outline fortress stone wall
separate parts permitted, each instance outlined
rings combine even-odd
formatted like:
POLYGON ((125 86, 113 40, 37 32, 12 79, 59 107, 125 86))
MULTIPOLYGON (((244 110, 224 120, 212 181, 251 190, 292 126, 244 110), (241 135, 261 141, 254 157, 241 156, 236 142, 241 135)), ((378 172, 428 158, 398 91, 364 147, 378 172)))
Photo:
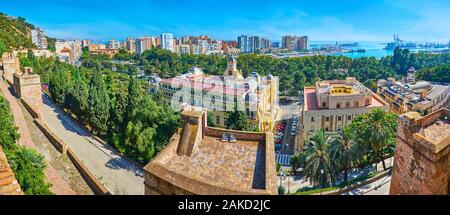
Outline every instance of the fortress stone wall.
POLYGON ((29 67, 25 67, 22 73, 15 73, 13 76, 13 85, 16 96, 22 100, 27 109, 29 109, 32 114, 34 118, 40 118, 42 111, 42 97, 41 84, 39 75, 33 73, 33 69, 29 67))
POLYGON ((450 126, 449 122, 450 116, 450 111, 442 108, 441 110, 423 117, 414 111, 400 116, 397 131, 397 140, 394 158, 393 170, 390 191, 390 195, 444 195, 449 194, 450 187, 449 185, 450 163, 449 159, 450 145, 450 126))
POLYGON ((2 61, 3 69, 2 77, 5 80, 10 84, 14 83, 13 82, 13 75, 16 73, 20 73, 20 62, 18 56, 12 53, 3 53, 1 61, 2 61))

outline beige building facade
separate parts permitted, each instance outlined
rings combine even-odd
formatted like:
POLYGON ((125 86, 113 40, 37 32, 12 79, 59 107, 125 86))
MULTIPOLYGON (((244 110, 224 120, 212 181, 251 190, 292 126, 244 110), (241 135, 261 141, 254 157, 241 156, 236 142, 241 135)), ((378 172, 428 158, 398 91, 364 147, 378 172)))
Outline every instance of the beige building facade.
POLYGON ((377 94, 390 104, 390 111, 397 114, 403 114, 410 111, 414 111, 424 115, 438 110, 442 108, 448 107, 450 99, 450 83, 434 83, 426 81, 416 81, 415 74, 416 72, 414 68, 410 68, 407 73, 407 76, 402 80, 396 80, 392 78, 379 80, 378 83, 377 94))
POLYGON ((220 127, 225 127, 226 117, 226 112, 233 111, 237 107, 239 111, 245 111, 250 121, 254 128, 260 131, 272 131, 277 120, 281 115, 281 110, 278 105, 278 78, 271 75, 263 77, 255 73, 251 73, 245 80, 242 74, 237 68, 237 63, 235 57, 230 57, 228 61, 227 68, 222 76, 206 76, 200 68, 193 67, 187 73, 174 78, 164 79, 152 84, 150 91, 155 92, 160 91, 163 96, 164 102, 171 105, 173 108, 178 109, 184 105, 192 106, 207 109, 214 125, 220 127))
POLYGON ((341 128, 350 124, 357 115, 364 114, 370 112, 372 109, 379 108, 385 111, 389 111, 389 106, 382 98, 375 94, 369 89, 356 80, 355 78, 350 77, 345 80, 320 81, 314 86, 304 88, 304 92, 302 117, 303 123, 302 136, 302 140, 306 140, 313 132, 320 129, 324 129, 326 131, 336 131, 341 128))

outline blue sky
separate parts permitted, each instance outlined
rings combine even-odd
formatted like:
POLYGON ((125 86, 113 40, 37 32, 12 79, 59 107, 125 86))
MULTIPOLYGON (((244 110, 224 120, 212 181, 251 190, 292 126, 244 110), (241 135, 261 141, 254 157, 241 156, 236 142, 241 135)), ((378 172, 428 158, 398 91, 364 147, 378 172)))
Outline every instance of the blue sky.
POLYGON ((267 37, 273 40, 281 40, 281 34, 309 35, 311 40, 348 41, 391 41, 393 32, 399 34, 401 38, 419 41, 447 41, 450 36, 450 0, 304 0, 229 0, 225 1, 175 0, 168 1, 158 0, 66 0, 62 1, 46 0, 33 1, 17 0, 0 0, 0 11, 15 16, 22 16, 32 23, 43 28, 50 36, 67 39, 80 39, 84 38, 97 40, 122 39, 129 36, 159 35, 164 32, 173 32, 175 36, 192 35, 206 35, 221 39, 234 39, 241 34, 253 34, 267 37))

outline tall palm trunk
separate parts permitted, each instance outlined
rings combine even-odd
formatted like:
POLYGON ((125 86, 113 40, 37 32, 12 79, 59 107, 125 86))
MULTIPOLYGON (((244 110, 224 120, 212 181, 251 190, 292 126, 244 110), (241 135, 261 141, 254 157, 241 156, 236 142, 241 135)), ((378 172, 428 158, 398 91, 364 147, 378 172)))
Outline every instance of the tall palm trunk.
POLYGON ((347 185, 348 174, 348 170, 347 167, 344 171, 344 184, 347 185))
POLYGON ((383 151, 381 151, 380 154, 380 158, 382 162, 383 168, 383 170, 386 170, 386 166, 383 156, 383 151))

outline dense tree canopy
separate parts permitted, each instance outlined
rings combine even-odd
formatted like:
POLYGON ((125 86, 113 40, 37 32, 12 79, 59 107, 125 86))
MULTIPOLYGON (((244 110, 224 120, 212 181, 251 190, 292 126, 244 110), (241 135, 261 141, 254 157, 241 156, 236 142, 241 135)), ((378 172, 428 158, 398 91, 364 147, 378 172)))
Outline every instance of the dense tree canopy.
POLYGON ((393 148, 395 145, 395 140, 397 121, 397 115, 387 113, 380 109, 375 109, 366 114, 358 115, 347 128, 345 127, 336 132, 326 132, 322 129, 315 132, 305 144, 305 149, 293 156, 292 164, 295 165, 294 172, 300 167, 302 167, 306 178, 310 180, 314 186, 323 186, 336 185, 340 178, 344 179, 338 184, 347 186, 348 172, 355 168, 368 165, 382 161, 385 168, 384 159, 393 155, 393 148))
MULTIPOLYGON (((397 77, 405 74, 409 67, 413 66, 418 69, 450 64, 450 54, 444 54, 438 55, 422 53, 410 53, 408 50, 398 49, 394 51, 394 55, 378 59, 371 57, 354 58, 354 59, 342 56, 318 56, 296 57, 280 59, 268 55, 246 54, 242 54, 238 56, 238 68, 242 70, 245 77, 252 72, 256 72, 261 75, 266 75, 271 74, 279 77, 281 94, 296 95, 302 90, 304 86, 313 85, 316 80, 343 79, 348 76, 352 76, 356 78, 372 90, 376 90, 376 80, 389 77, 397 77)), ((226 67, 226 57, 214 55, 179 55, 166 50, 158 49, 151 49, 138 56, 134 57, 138 65, 142 67, 147 74, 152 73, 156 73, 161 77, 172 77, 187 72, 190 67, 195 66, 202 68, 206 74, 218 75, 222 74, 226 67)), ((447 68, 441 68, 439 71, 450 73, 447 68)))
POLYGON ((225 125, 228 129, 237 130, 252 131, 256 131, 258 130, 253 128, 247 115, 244 111, 238 111, 236 107, 233 111, 228 111, 226 114, 225 121, 225 125))
POLYGON ((417 78, 421 80, 426 80, 436 82, 441 82, 450 83, 450 63, 445 65, 433 67, 428 67, 418 70, 417 74, 417 78))
POLYGON ((121 152, 129 155, 142 163, 146 163, 167 144, 169 139, 179 126, 179 114, 175 113, 169 106, 155 102, 153 96, 146 93, 147 83, 136 78, 136 68, 131 65, 125 65, 128 74, 111 71, 111 65, 104 63, 105 59, 101 57, 86 58, 81 67, 76 67, 58 61, 52 58, 35 58, 28 55, 21 57, 22 65, 35 66, 35 72, 44 77, 48 77, 49 90, 52 97, 59 106, 76 117, 79 122, 91 129, 93 133, 105 138, 111 144, 121 152))

